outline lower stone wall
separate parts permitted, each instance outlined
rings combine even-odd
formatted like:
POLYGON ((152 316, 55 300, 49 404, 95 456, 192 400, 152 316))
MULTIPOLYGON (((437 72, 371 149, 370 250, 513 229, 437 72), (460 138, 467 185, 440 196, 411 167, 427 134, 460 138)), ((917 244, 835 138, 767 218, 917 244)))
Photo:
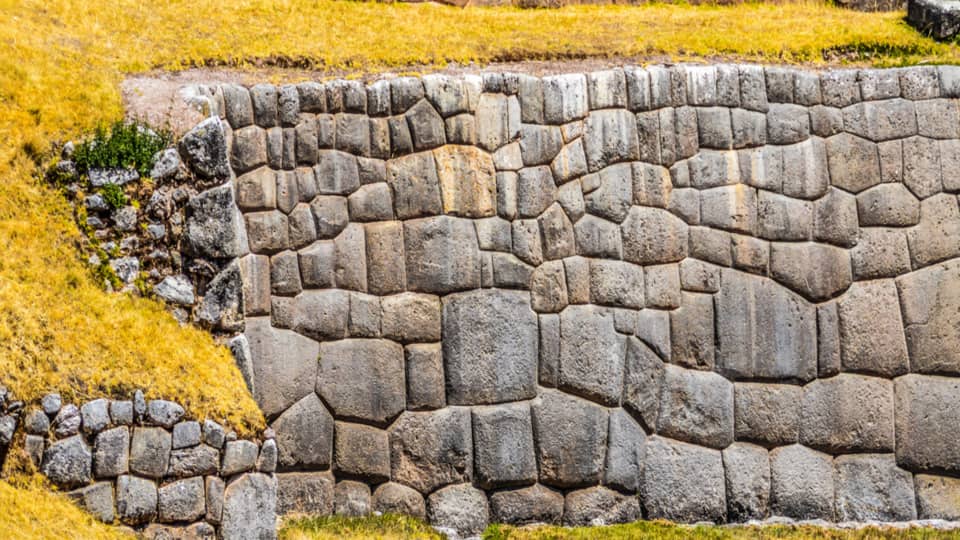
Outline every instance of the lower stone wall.
POLYGON ((131 400, 93 400, 80 406, 62 403, 59 395, 51 394, 42 399, 42 407, 25 411, 21 416, 25 433, 24 450, 41 473, 100 521, 136 527, 144 538, 241 539, 259 540, 276 537, 276 480, 274 476, 278 455, 276 442, 269 437, 261 443, 239 439, 214 421, 184 420, 184 409, 176 403, 160 400, 145 400, 138 391, 131 400))

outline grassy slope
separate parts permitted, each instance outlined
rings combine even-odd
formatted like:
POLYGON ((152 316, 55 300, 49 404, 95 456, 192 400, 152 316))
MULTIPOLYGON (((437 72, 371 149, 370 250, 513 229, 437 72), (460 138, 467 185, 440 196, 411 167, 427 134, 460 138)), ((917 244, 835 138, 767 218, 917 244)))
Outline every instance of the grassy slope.
POLYGON ((40 483, 28 482, 18 489, 5 482, 0 482, 0 538, 7 540, 60 540, 68 538, 90 540, 116 540, 132 538, 117 529, 101 524, 77 507, 64 496, 52 493, 40 483))
MULTIPOLYGON (((521 11, 509 8, 464 10, 432 5, 393 5, 305 0, 160 1, 147 3, 136 0, 0 0, 0 258, 0 375, 22 399, 33 400, 53 388, 74 399, 103 395, 123 395, 140 386, 151 396, 178 399, 195 415, 221 419, 242 431, 262 426, 262 419, 225 350, 218 347, 201 331, 180 328, 156 303, 103 293, 90 277, 75 247, 78 234, 64 200, 36 179, 38 163, 49 157, 50 141, 65 140, 121 115, 118 85, 126 73, 157 67, 176 69, 190 64, 243 64, 248 60, 275 58, 309 66, 372 70, 413 64, 546 58, 663 55, 679 58, 714 55, 778 62, 819 61, 834 54, 852 52, 879 64, 958 60, 958 49, 921 38, 901 22, 901 14, 858 14, 814 4, 717 8, 654 5, 646 7, 577 7, 554 11, 521 11)), ((77 526, 75 537, 95 538, 97 533, 77 526)), ((17 535, 29 530, 12 521, 0 527, 15 527, 17 535)), ((51 511, 57 518, 69 519, 70 511, 51 511)), ((41 499, 41 494, 30 492, 24 497, 41 499)))

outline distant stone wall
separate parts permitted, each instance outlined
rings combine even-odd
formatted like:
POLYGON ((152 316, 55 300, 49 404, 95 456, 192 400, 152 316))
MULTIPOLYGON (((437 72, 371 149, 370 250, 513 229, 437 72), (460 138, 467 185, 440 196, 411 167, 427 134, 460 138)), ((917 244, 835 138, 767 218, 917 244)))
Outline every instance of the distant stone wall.
POLYGON ((222 86, 210 94, 212 117, 184 138, 180 152, 199 175, 224 181, 187 203, 185 252, 226 264, 215 280, 234 302, 245 331, 230 342, 252 390, 277 435, 279 511, 328 512, 404 511, 471 534, 490 521, 582 524, 651 518, 724 522, 779 516, 832 520, 960 519, 960 444, 960 209, 960 67, 810 72, 780 68, 723 65, 634 68, 543 77, 497 74, 285 85, 222 86))
MULTIPOLYGON (((276 442, 268 438, 261 443, 240 439, 214 421, 198 422, 184 418, 184 409, 176 403, 160 400, 147 401, 139 391, 131 400, 96 399, 80 406, 62 403, 59 394, 46 395, 39 407, 24 411, 19 403, 14 412, 0 419, 0 448, 5 448, 3 427, 12 423, 11 434, 20 419, 24 427, 23 450, 39 471, 98 520, 137 528, 143 538, 158 540, 176 538, 194 539, 257 540, 276 538, 276 481, 274 477, 278 454, 276 442)), ((1 405, 6 393, 0 392, 1 405)))

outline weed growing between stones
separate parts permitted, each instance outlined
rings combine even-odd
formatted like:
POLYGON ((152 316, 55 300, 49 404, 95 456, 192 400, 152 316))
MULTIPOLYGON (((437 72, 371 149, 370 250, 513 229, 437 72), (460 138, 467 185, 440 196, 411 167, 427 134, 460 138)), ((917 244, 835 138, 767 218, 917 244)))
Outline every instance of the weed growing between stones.
POLYGON ((156 154, 170 143, 171 135, 165 131, 158 131, 138 122, 117 121, 108 128, 101 125, 97 127, 92 137, 77 145, 73 155, 73 160, 79 173, 87 174, 93 169, 111 169, 118 168, 135 170, 142 176, 147 176, 154 164, 156 154))

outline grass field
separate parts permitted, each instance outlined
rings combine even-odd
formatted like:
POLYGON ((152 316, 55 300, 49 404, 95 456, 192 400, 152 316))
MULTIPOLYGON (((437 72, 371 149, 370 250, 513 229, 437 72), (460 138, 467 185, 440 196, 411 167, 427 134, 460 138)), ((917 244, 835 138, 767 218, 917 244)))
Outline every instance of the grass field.
MULTIPOLYGON (((927 528, 916 528, 904 530, 869 528, 854 530, 841 530, 804 526, 769 526, 759 527, 737 526, 693 526, 677 525, 661 521, 645 521, 622 525, 569 528, 546 526, 519 528, 492 524, 482 535, 483 540, 755 540, 773 539, 794 540, 931 540, 935 539, 954 540, 960 539, 960 532, 935 530, 927 528)), ((280 533, 280 540, 332 540, 336 539, 357 540, 364 539, 387 540, 442 540, 442 536, 418 521, 410 518, 386 515, 366 518, 346 518, 338 517, 293 519, 287 522, 280 533)))
MULTIPOLYGON (((125 75, 151 69, 180 69, 191 66, 229 66, 241 68, 266 65, 373 72, 386 69, 424 71, 447 64, 531 59, 628 58, 638 62, 648 57, 683 59, 710 57, 781 63, 853 62, 880 65, 959 61, 956 45, 939 44, 918 35, 902 21, 902 14, 858 14, 816 3, 706 7, 655 4, 641 7, 595 6, 523 11, 511 8, 461 9, 429 4, 390 4, 304 0, 158 1, 121 0, 0 0, 0 285, 0 375, 21 400, 33 401, 54 388, 73 401, 95 396, 128 395, 134 388, 144 388, 149 396, 174 399, 186 405, 191 415, 221 420, 244 434, 260 429, 264 421, 226 351, 198 329, 182 328, 155 302, 102 292, 76 248, 80 236, 65 200, 38 178, 54 156, 54 143, 66 141, 122 116, 119 86, 125 75)), ((0 525, 0 536, 13 538, 27 530, 15 520, 0 525)), ((73 538, 98 538, 103 530, 78 523, 73 538)), ((69 520, 75 513, 57 510, 56 520, 69 520)), ((36 513, 56 507, 38 503, 36 513)), ((42 497, 35 488, 23 497, 42 497)))

